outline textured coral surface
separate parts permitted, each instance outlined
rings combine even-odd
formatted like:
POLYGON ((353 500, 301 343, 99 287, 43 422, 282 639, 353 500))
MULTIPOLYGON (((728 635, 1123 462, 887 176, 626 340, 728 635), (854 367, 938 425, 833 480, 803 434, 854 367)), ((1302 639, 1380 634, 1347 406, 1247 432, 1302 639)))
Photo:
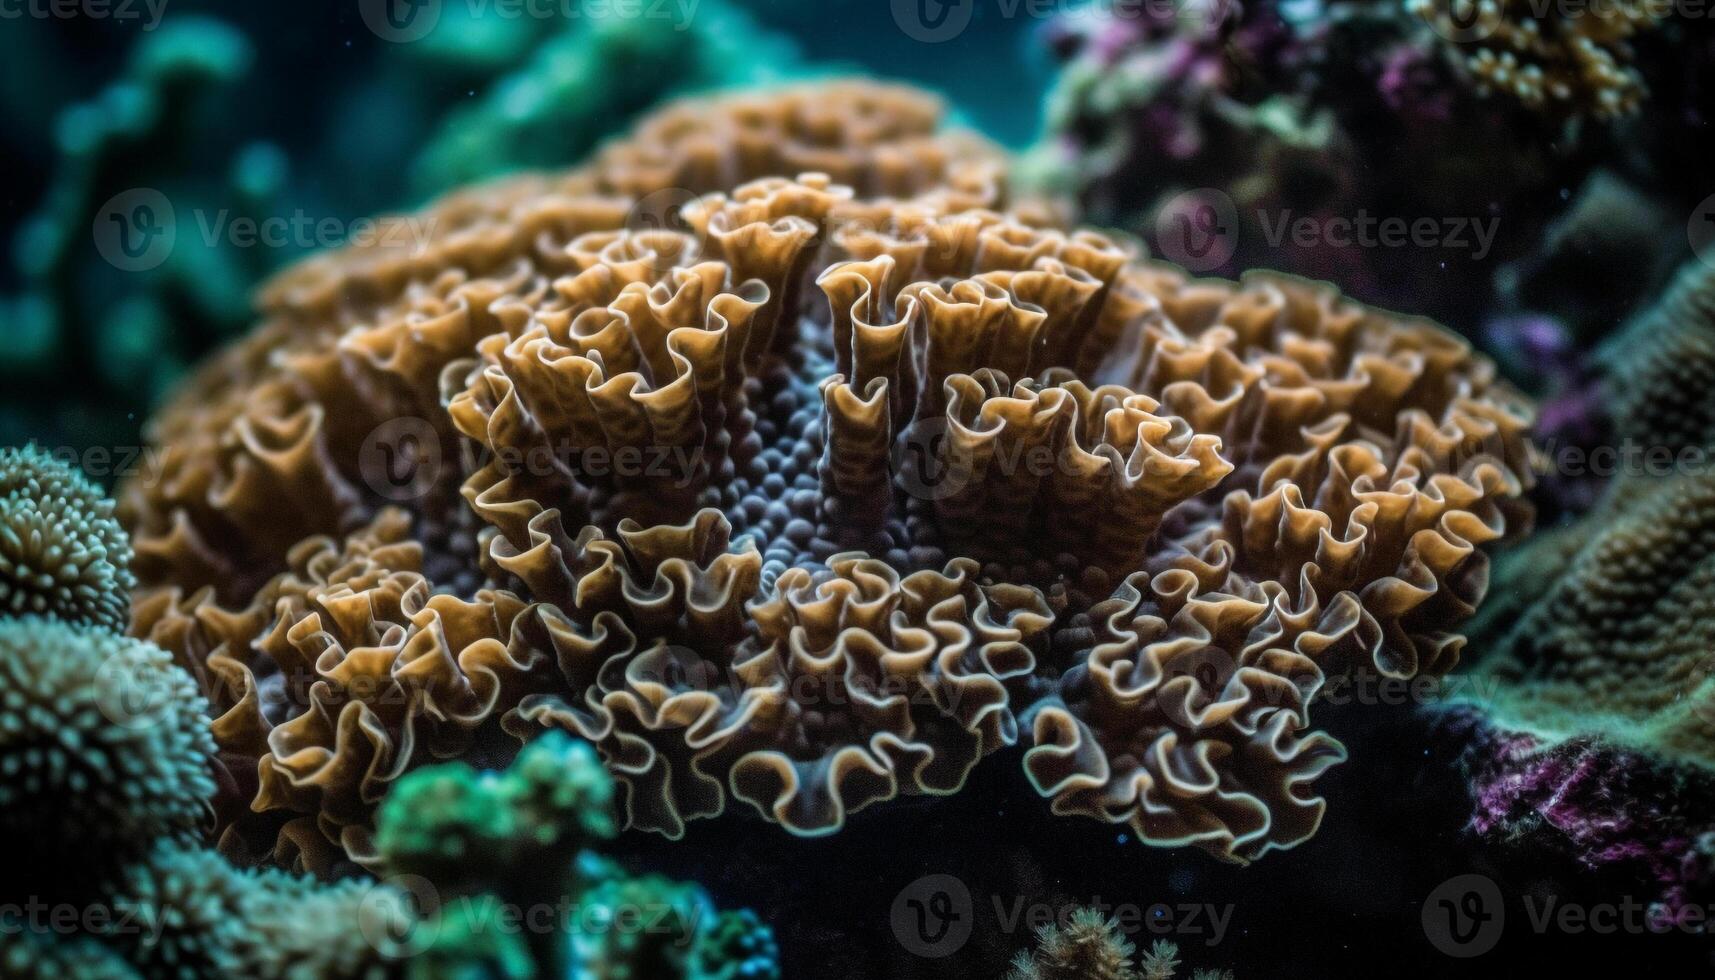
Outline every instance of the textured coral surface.
POLYGON ((1529 411, 1461 341, 1431 324, 1374 312, 1306 282, 1257 274, 1240 283, 1192 281, 1093 233, 1055 227, 1048 209, 1008 200, 1004 161, 977 138, 937 133, 937 106, 909 91, 850 84, 672 106, 579 170, 462 191, 419 217, 436 232, 426 248, 348 250, 292 270, 262 295, 266 321, 214 362, 153 422, 166 476, 125 491, 141 579, 135 630, 174 651, 206 684, 238 807, 226 808, 225 846, 317 865, 334 852, 370 857, 372 810, 398 776, 432 758, 500 752, 546 728, 588 738, 621 784, 627 823, 671 835, 739 800, 800 835, 831 833, 859 808, 899 795, 954 793, 984 755, 1023 741, 1029 779, 1061 811, 1134 826, 1142 838, 1244 860, 1309 837, 1323 812, 1309 785, 1344 749, 1309 727, 1308 708, 1328 672, 1442 673, 1455 663, 1463 640, 1449 629, 1472 612, 1488 581, 1482 546, 1518 524, 1529 411))

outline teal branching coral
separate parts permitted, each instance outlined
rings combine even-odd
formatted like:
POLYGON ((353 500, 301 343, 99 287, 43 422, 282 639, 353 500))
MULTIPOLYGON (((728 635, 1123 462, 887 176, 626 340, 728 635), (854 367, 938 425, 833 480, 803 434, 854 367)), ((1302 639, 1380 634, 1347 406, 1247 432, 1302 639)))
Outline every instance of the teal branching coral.
POLYGON ((0 449, 0 616, 38 615, 122 632, 129 619, 130 590, 135 583, 130 571, 130 544, 114 513, 114 504, 82 474, 34 446, 0 449))
MULTIPOLYGON (((514 170, 560 166, 577 159, 612 134, 615 123, 636 116, 665 97, 707 89, 760 84, 803 73, 793 44, 727 3, 710 0, 698 4, 692 17, 668 19, 639 7, 593 8, 571 28, 544 39, 518 69, 497 79, 477 102, 449 111, 412 165, 412 181, 420 193, 440 193, 471 181, 514 170)), ((422 42, 429 45, 459 32, 439 29, 422 42)))
MULTIPOLYGON (((97 257, 92 236, 108 200, 159 177, 159 163, 178 159, 199 124, 198 114, 210 95, 246 72, 253 56, 247 41, 228 26, 203 17, 171 18, 141 39, 123 75, 88 102, 67 110, 56 123, 56 140, 61 158, 39 211, 20 226, 13 247, 23 291, 15 297, 0 297, 0 318, 7 324, 8 356, 2 370, 13 390, 28 393, 38 377, 75 377, 132 399, 154 396, 172 380, 194 354, 246 314, 248 285, 265 270, 239 267, 246 258, 235 250, 174 248, 159 267, 132 272, 112 268, 97 257)), ((237 167, 233 184, 223 195, 228 210, 261 207, 253 181, 242 179, 245 168, 237 167)), ((183 186, 165 183, 156 189, 177 198, 179 208, 189 209, 183 186)), ((24 403, 6 399, 14 411, 24 403)))
MULTIPOLYGON (((1146 952, 1138 954, 1136 944, 1124 936, 1117 921, 1094 908, 1084 907, 1073 910, 1066 922, 1043 925, 1036 930, 1034 948, 1016 955, 1005 980, 1173 980, 1181 964, 1178 945, 1168 940, 1158 938, 1146 952)), ((1199 969, 1193 974, 1194 980, 1233 980, 1231 971, 1199 969)))
POLYGON ((1500 725, 1554 740, 1591 733, 1673 760, 1715 769, 1715 569, 1715 478, 1709 466, 1715 436, 1715 269, 1693 262, 1657 308, 1630 325, 1610 343, 1608 381, 1620 448, 1630 452, 1597 508, 1577 525, 1548 532, 1503 557, 1496 572, 1502 602, 1484 614, 1477 627, 1500 654, 1483 664, 1475 687, 1500 725))
POLYGON ((424 768, 403 779, 379 811, 376 844, 388 873, 428 883, 437 907, 418 938, 430 962, 490 962, 501 975, 514 975, 528 962, 536 977, 573 976, 602 980, 771 980, 780 976, 771 931, 748 912, 718 913, 700 887, 655 876, 632 877, 587 849, 615 834, 613 781, 590 746, 556 731, 528 745, 507 771, 480 773, 459 763, 424 768), (552 912, 554 928, 541 928, 539 917, 552 912))

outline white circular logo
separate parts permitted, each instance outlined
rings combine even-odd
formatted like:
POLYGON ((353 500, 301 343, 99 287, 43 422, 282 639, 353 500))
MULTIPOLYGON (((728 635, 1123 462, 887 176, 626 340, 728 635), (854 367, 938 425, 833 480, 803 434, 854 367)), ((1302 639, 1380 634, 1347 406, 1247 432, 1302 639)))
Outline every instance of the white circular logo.
POLYGON ((976 0, 892 0, 892 11, 895 22, 908 37, 923 43, 939 43, 951 40, 961 35, 971 22, 976 0))
POLYGON ((96 700, 98 709, 107 720, 120 728, 135 730, 151 728, 164 722, 175 694, 174 673, 140 659, 116 653, 107 658, 96 673, 96 700))
POLYGON ((359 0, 360 15, 368 28, 382 40, 394 43, 407 43, 419 40, 426 36, 437 26, 441 13, 441 0, 359 0))
POLYGON ((890 919, 895 938, 906 950, 918 956, 937 959, 951 955, 963 947, 971 936, 974 924, 974 907, 969 889, 960 879, 945 873, 918 878, 899 892, 891 906, 890 919))
POLYGON ((1446 955, 1456 958, 1473 958, 1489 952, 1498 943, 1504 929, 1505 913, 1504 902, 1499 887, 1492 879, 1480 874, 1466 874, 1449 879, 1434 890, 1424 902, 1421 914, 1422 925, 1426 936, 1434 947, 1446 955))
POLYGON ((1450 42, 1463 43, 1483 40, 1493 34, 1500 22, 1499 16, 1484 16, 1482 0, 1413 0, 1408 8, 1426 22, 1437 35, 1450 42))
POLYGON ((917 419, 895 441, 892 451, 892 467, 899 484, 910 496, 927 501, 944 499, 957 493, 969 483, 973 475, 973 461, 957 450, 950 431, 952 424, 945 415, 917 419))
POLYGON ((1701 202, 1693 212, 1687 228, 1688 239, 1694 253, 1706 266, 1715 267, 1715 193, 1701 202))
POLYGON ((366 486, 380 497, 398 503, 421 499, 438 480, 442 461, 439 434, 428 421, 413 416, 388 420, 371 432, 362 445, 358 457, 359 471, 366 486))
POLYGON ((1193 273, 1213 272, 1231 260, 1237 248, 1239 233, 1237 208, 1231 198, 1223 192, 1212 188, 1199 188, 1176 195, 1159 210, 1155 223, 1156 243, 1163 257, 1193 273))
POLYGON ((91 228, 98 253, 113 267, 126 272, 143 272, 159 267, 171 255, 176 241, 176 218, 173 206, 164 194, 152 188, 133 188, 113 196, 97 211, 91 228))
POLYGON ((438 936, 441 904, 438 890, 424 877, 413 875, 399 875, 374 884, 363 895, 357 910, 358 928, 367 943, 389 960, 408 959, 428 949, 438 936))

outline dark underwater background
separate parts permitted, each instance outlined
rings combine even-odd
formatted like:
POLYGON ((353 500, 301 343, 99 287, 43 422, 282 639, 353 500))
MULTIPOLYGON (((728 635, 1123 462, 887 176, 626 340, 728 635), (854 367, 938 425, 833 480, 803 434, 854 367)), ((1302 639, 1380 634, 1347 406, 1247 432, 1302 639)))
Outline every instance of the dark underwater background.
MULTIPOLYGON (((1480 146, 1523 126, 1514 115, 1446 109, 1440 129, 1403 124, 1366 102, 1337 123, 1393 149, 1282 151, 1258 142, 1219 143, 1175 163, 1203 181, 1134 161, 1095 177, 1081 147, 1107 144, 1110 126, 1148 129, 1154 117, 1094 120, 1071 108, 1070 72, 1097 73, 1075 28, 982 2, 958 39, 929 47, 906 35, 886 0, 701 0, 696 30, 676 32, 548 19, 484 20, 418 45, 389 44, 364 26, 356 2, 255 3, 171 0, 161 24, 30 17, 0 20, 0 442, 86 449, 140 445, 148 413, 197 360, 252 325, 251 290, 317 244, 181 246, 166 265, 138 276, 102 263, 87 231, 108 199, 130 187, 152 186, 205 212, 354 218, 417 207, 457 185, 513 171, 570 166, 664 100, 704 91, 854 74, 912 83, 943 96, 954 119, 1052 171, 1093 223, 1151 239, 1161 196, 1199 182, 1249 200, 1418 202, 1463 215, 1468 200, 1518 234, 1481 258, 1351 261, 1339 254, 1281 254, 1277 263, 1389 308, 1435 316, 1494 357, 1512 382, 1544 405, 1544 430, 1560 445, 1597 446, 1608 436, 1604 367, 1628 324, 1640 322, 1681 268, 1697 269, 1699 240, 1685 229, 1714 187, 1708 23, 1675 26, 1670 41, 1639 41, 1637 55, 1658 106, 1598 139, 1587 119, 1544 141, 1556 151, 1507 171, 1505 196, 1479 186, 1502 166, 1480 146), (1274 166, 1279 185, 1248 199, 1259 166, 1274 166), (1431 153, 1464 163, 1433 168, 1431 153)), ((1195 929, 1172 934, 1185 966, 1256 978, 1710 975, 1715 946, 1705 931, 1531 929, 1527 901, 1656 903, 1670 889, 1677 907, 1711 910, 1715 796, 1706 765, 1585 738, 1598 768, 1637 767, 1621 786, 1546 788, 1493 768, 1506 736, 1478 707, 1406 703, 1322 707, 1318 718, 1352 753, 1317 783, 1331 807, 1313 840, 1239 868, 1190 849, 1144 847, 1121 826, 1052 815, 1021 774, 1018 749, 1001 750, 953 797, 898 799, 855 815, 837 836, 802 841, 746 813, 693 824, 682 841, 625 833, 606 851, 638 867, 701 883, 721 907, 749 907, 775 928, 786 978, 1000 977, 1033 936, 996 913, 1020 898, 1061 910, 1091 903, 1214 907, 1231 915, 1219 942, 1195 929), (1508 927, 1493 949, 1470 959, 1446 955, 1431 939, 1432 897, 1446 881, 1473 873, 1500 884, 1508 927), (969 890, 972 938, 946 959, 918 956, 901 938, 898 899, 930 875, 956 876, 969 890), (1559 802, 1584 791, 1596 824, 1634 814, 1641 825, 1591 844, 1559 802)), ((1535 490, 1538 528, 1600 535, 1605 481, 1550 471, 1535 490)), ((1537 556, 1496 575, 1525 598, 1499 602, 1466 654, 1476 664, 1559 569, 1537 556)), ((1342 4, 1278 4, 1294 18, 1334 18, 1342 4)), ((1336 75, 1315 78, 1313 101, 1360 85, 1336 75)), ((1252 106, 1248 88, 1286 84, 1262 71, 1228 93, 1252 106)), ((1145 925, 1131 939, 1144 949, 1156 938, 1145 925)), ((1715 397, 1691 383, 1684 399, 1715 397)))

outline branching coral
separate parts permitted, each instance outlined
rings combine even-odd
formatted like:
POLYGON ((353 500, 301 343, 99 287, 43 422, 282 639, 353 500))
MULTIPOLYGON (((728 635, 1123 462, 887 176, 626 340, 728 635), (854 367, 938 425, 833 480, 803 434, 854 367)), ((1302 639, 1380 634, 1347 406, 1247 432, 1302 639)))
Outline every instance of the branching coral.
POLYGON ((1497 268, 1540 244, 1541 232, 1609 148, 1613 121, 1568 118, 1617 112, 1637 99, 1622 40, 1644 4, 1605 4, 1612 17, 1587 11, 1533 20, 1524 2, 1424 0, 1418 16, 1406 1, 1335 0, 1314 6, 1280 2, 1158 4, 1106 0, 1064 15, 1053 36, 1064 66, 1048 100, 1047 137, 1033 157, 1038 177, 1076 193, 1087 220, 1134 231, 1171 260, 1226 275, 1258 265, 1334 281, 1362 300, 1426 313, 1468 331, 1493 310, 1497 268), (1429 23, 1463 16, 1472 5, 1486 18, 1468 33, 1429 23), (1514 89, 1545 104, 1539 110, 1495 89, 1514 89), (1533 53, 1500 54, 1513 42, 1533 53))
POLYGON ((1641 30, 1653 28, 1665 17, 1665 8, 1643 2, 1622 2, 1559 9, 1547 16, 1526 0, 1408 0, 1405 8, 1427 21, 1457 54, 1481 90, 1512 97, 1531 109, 1562 115, 1588 114, 1605 121, 1635 112, 1645 96, 1643 80, 1634 65, 1630 39, 1641 30))
MULTIPOLYGON (((1082 908, 1074 912, 1066 926, 1046 925, 1037 932, 1037 950, 1018 954, 1008 975, 1009 980, 1137 980, 1140 976, 1130 962, 1136 946, 1121 935, 1115 925, 1096 909, 1082 908)), ((1172 954, 1158 947, 1151 957, 1150 980, 1172 976, 1172 954)))
POLYGON ((435 908, 420 928, 429 929, 426 954, 414 962, 520 963, 526 976, 573 976, 617 980, 723 980, 779 978, 777 955, 771 931, 748 912, 718 914, 700 888, 654 876, 632 877, 585 849, 614 835, 612 780, 587 744, 553 732, 526 747, 508 771, 480 773, 456 764, 423 769, 405 778, 381 810, 377 843, 388 872, 427 882, 435 908), (555 917, 544 926, 542 913, 555 917))
MULTIPOLYGON (((1148 950, 1139 954, 1135 944, 1124 936, 1117 921, 1109 918, 1096 908, 1085 907, 1074 910, 1065 922, 1041 926, 1036 932, 1035 949, 1020 952, 1013 961, 1006 980, 1170 980, 1177 975, 1181 964, 1179 947, 1172 941, 1157 939, 1148 950)), ((1197 969, 1193 980, 1233 980, 1231 971, 1197 969)))
POLYGON ((1235 861, 1304 840, 1322 813, 1307 784, 1342 753, 1307 720, 1325 672, 1442 673, 1462 643, 1449 629, 1482 597, 1487 564, 1479 548, 1517 523, 1529 411, 1462 342, 1430 325, 1368 310, 1303 281, 1260 275, 1222 284, 1135 262, 1103 236, 1056 228, 1043 208, 1010 205, 1002 161, 980 140, 935 134, 936 107, 904 91, 849 84, 671 107, 580 170, 464 192, 430 213, 439 234, 419 253, 355 249, 295 269, 262 296, 268 322, 203 373, 154 423, 166 478, 126 492, 143 579, 136 626, 215 682, 216 734, 229 765, 256 760, 255 811, 281 819, 279 846, 313 864, 312 832, 368 859, 370 811, 399 776, 423 760, 550 728, 589 738, 622 786, 627 823, 672 834, 738 799, 800 834, 831 833, 856 809, 901 794, 955 792, 980 758, 1029 734, 1029 774, 1059 809, 1132 824, 1152 843, 1194 842, 1235 861))
POLYGON ((73 623, 123 630, 129 617, 129 592, 135 582, 129 570, 130 547, 123 529, 113 515, 114 505, 87 478, 41 450, 32 447, 0 449, 0 614, 46 616, 73 623))

